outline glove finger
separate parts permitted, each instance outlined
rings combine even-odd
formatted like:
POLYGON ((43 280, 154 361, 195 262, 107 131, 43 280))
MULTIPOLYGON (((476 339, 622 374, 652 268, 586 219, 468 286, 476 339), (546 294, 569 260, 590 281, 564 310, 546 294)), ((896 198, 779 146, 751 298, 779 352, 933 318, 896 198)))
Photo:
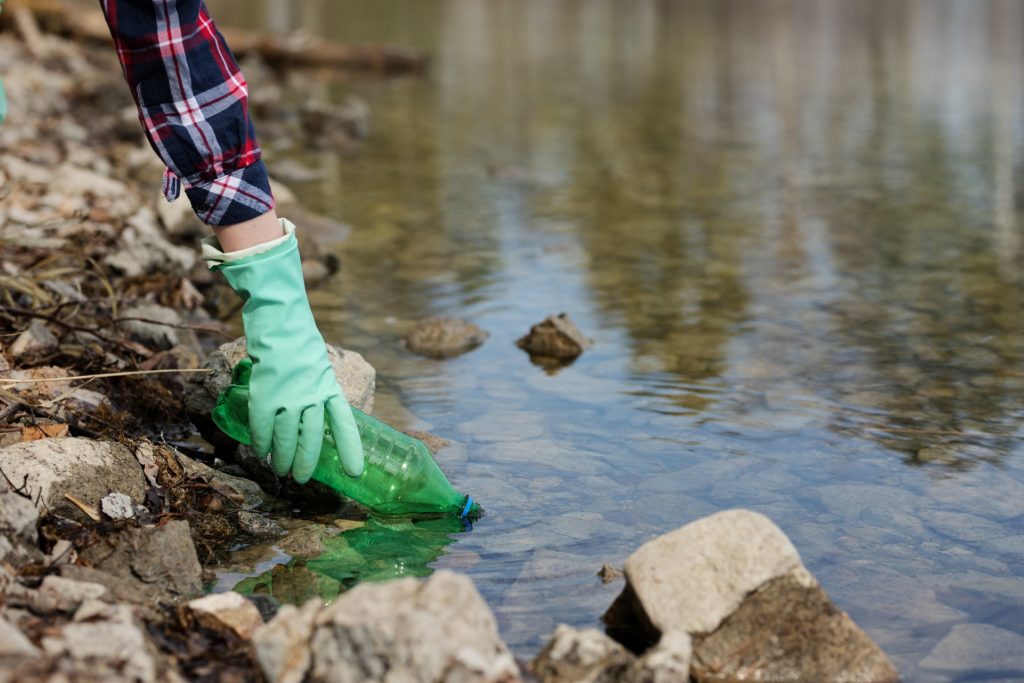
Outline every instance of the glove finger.
POLYGON ((249 423, 251 439, 251 447, 253 452, 258 458, 263 459, 270 453, 274 428, 274 416, 272 412, 262 411, 250 401, 249 408, 249 423))
POLYGON ((364 467, 364 455, 361 441, 357 426, 351 408, 341 395, 337 395, 328 400, 326 406, 332 429, 342 465, 348 475, 357 477, 362 474, 364 467))
POLYGON ((277 476, 282 477, 288 474, 292 469, 297 445, 300 415, 297 411, 283 410, 276 415, 274 423, 272 455, 271 460, 272 466, 277 476))
POLYGON ((292 470, 293 477, 298 484, 305 484, 309 480, 318 463, 322 446, 325 420, 325 408, 318 404, 304 410, 300 421, 298 446, 292 470))

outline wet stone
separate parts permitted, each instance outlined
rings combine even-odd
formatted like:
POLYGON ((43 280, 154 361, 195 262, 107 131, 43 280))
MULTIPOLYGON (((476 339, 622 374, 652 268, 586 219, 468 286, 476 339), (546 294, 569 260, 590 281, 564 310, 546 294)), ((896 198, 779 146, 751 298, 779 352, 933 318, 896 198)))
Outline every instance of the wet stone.
POLYGON ((550 316, 543 321, 531 327, 530 332, 515 342, 519 347, 543 362, 543 359, 551 359, 555 361, 568 361, 574 359, 593 345, 593 341, 585 336, 565 312, 555 316, 550 316))
POLYGON ((622 570, 608 563, 604 563, 596 575, 601 579, 602 583, 609 583, 621 579, 624 575, 622 570))
POLYGON ((250 511, 240 511, 237 516, 239 528, 244 532, 258 538, 271 538, 281 536, 287 533, 279 524, 265 515, 250 511))
POLYGON ((453 357, 468 352, 482 345, 489 336, 486 331, 474 324, 464 320, 447 317, 420 320, 404 340, 409 350, 423 356, 440 359, 453 357))

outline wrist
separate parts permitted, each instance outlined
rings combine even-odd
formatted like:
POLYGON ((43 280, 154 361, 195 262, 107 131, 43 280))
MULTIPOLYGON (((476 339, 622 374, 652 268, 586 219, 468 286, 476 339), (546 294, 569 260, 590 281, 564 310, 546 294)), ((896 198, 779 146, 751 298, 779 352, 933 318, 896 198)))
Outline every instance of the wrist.
POLYGON ((228 226, 213 226, 214 232, 219 243, 222 251, 229 253, 251 248, 282 237, 282 226, 275 210, 272 208, 268 211, 255 218, 228 226))

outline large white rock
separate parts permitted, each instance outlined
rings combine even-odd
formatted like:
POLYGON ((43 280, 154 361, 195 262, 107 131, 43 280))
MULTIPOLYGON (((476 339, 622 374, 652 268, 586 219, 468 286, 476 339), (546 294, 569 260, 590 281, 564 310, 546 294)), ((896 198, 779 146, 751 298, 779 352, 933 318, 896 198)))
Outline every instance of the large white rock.
POLYGON ((441 570, 423 582, 412 578, 378 584, 363 584, 344 594, 326 608, 308 604, 300 610, 283 610, 268 625, 258 630, 253 639, 256 656, 267 680, 277 682, 301 680, 307 674, 310 680, 326 683, 357 681, 401 681, 409 683, 472 682, 510 683, 520 680, 518 669, 506 645, 501 641, 493 615, 468 577, 441 570))
POLYGON ((844 612, 836 607, 802 564, 795 548, 782 531, 763 515, 746 510, 730 510, 706 517, 644 544, 625 563, 626 587, 604 617, 609 634, 643 655, 626 680, 659 681, 686 680, 682 670, 699 683, 740 680, 860 680, 891 683, 900 678, 888 658, 844 612))
POLYGON ((112 491, 128 494, 136 504, 141 504, 144 496, 144 481, 141 467, 129 450, 121 444, 81 438, 63 438, 59 439, 44 439, 16 444, 0 450, 0 470, 6 478, 31 498, 39 511, 64 510, 79 514, 78 510, 63 495, 69 493, 89 504, 98 507, 102 498, 112 491))
POLYGON ((765 582, 802 566, 799 554, 787 536, 764 515, 748 510, 737 509, 724 511, 696 521, 654 539, 641 546, 625 563, 626 578, 653 626, 661 632, 682 631, 690 634, 711 632, 738 607, 747 595, 765 582))

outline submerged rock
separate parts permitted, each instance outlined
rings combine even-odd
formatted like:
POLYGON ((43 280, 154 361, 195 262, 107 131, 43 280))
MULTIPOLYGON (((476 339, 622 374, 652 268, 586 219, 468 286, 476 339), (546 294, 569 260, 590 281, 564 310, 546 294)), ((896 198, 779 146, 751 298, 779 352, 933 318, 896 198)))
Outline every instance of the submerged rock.
POLYGON ((489 335, 485 330, 470 322, 456 318, 444 317, 433 317, 419 321, 414 328, 405 338, 406 345, 409 350, 420 355, 440 359, 452 357, 471 351, 484 343, 489 335))
MULTIPOLYGON (((693 665, 690 673, 697 681, 766 680, 847 680, 898 681, 898 674, 883 652, 832 602, 804 567, 792 542, 765 516, 746 510, 728 510, 694 522, 642 545, 625 563, 626 587, 604 616, 609 634, 636 652, 653 654, 665 642, 666 634, 684 634, 693 639, 693 665)), ((670 658, 678 664, 682 656, 670 658)))
MULTIPOLYGON (((971 674, 985 673, 985 678, 1004 680, 1024 680, 1024 635, 989 624, 975 623, 955 625, 951 632, 938 643, 920 663, 921 668, 934 673, 941 672, 951 679, 972 678, 971 674)), ((978 676, 979 681, 984 677, 978 676)))
POLYGON ((521 678, 507 646, 500 640, 492 613, 467 577, 441 570, 423 582, 410 578, 379 584, 362 584, 347 592, 325 608, 319 600, 310 601, 300 609, 284 607, 272 621, 257 631, 253 639, 257 660, 267 680, 277 682, 311 680, 327 682, 370 681, 441 682, 446 681, 515 682, 521 678))
POLYGON ((593 345, 593 341, 585 336, 573 322, 565 312, 555 316, 550 316, 540 323, 532 326, 529 333, 515 342, 518 347, 527 351, 535 362, 545 364, 571 361, 593 345))
POLYGON ((0 450, 0 470, 7 479, 29 496, 40 511, 54 511, 80 517, 82 512, 64 496, 68 494, 96 508, 107 494, 116 491, 128 495, 134 503, 141 504, 144 496, 144 482, 142 468, 128 449, 121 444, 76 438, 44 439, 12 445, 0 450))

